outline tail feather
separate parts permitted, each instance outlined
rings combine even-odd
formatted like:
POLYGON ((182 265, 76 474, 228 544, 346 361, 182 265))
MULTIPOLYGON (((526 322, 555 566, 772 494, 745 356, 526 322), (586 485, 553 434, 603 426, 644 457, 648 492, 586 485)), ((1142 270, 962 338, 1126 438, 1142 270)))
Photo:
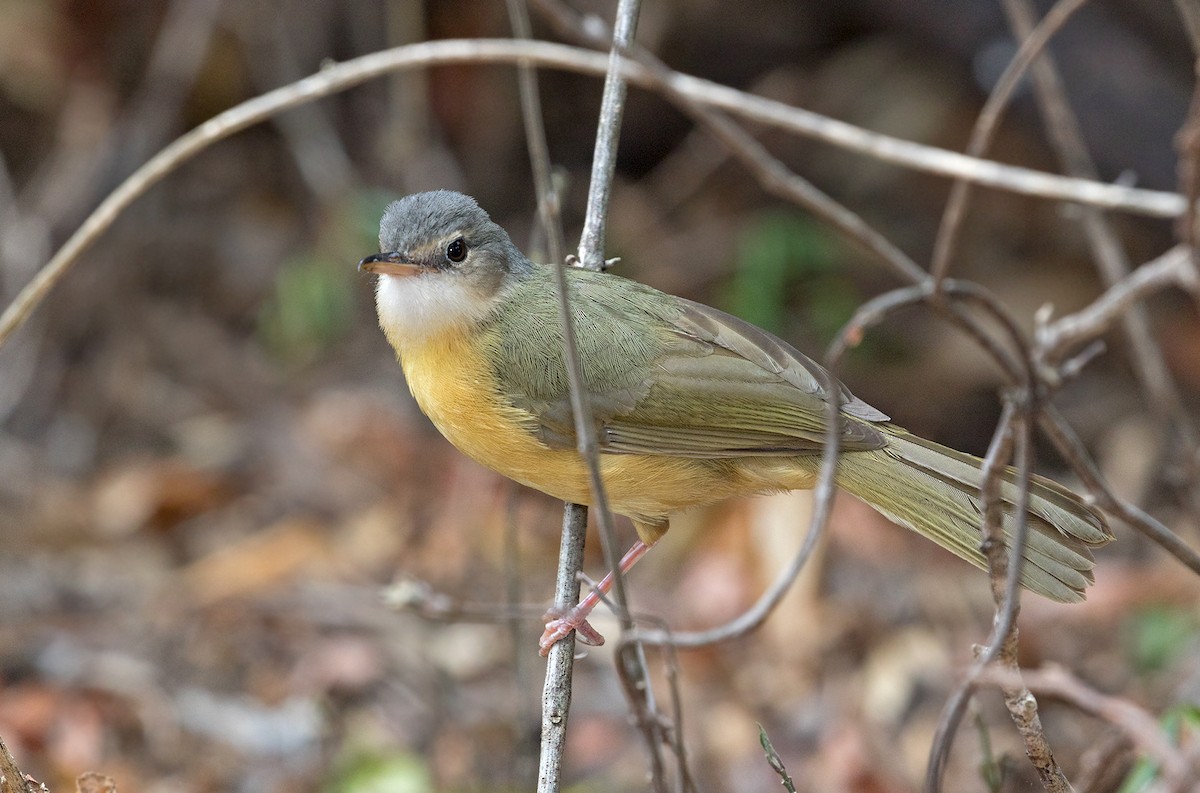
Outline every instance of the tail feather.
MULTIPOLYGON (((889 518, 920 533, 979 568, 986 568, 986 561, 979 549, 982 506, 980 491, 982 483, 981 459, 924 440, 890 424, 881 426, 888 436, 888 445, 878 450, 853 452, 844 456, 839 473, 839 484, 889 518)), ((1034 475, 1029 483, 1028 534, 1021 584, 1028 589, 1059 602, 1083 601, 1086 587, 1094 581, 1092 549, 1113 539, 1102 514, 1054 481, 1034 475)), ((1017 472, 1011 467, 1001 474, 1000 494, 1005 534, 1010 540, 1016 525, 1017 472)))

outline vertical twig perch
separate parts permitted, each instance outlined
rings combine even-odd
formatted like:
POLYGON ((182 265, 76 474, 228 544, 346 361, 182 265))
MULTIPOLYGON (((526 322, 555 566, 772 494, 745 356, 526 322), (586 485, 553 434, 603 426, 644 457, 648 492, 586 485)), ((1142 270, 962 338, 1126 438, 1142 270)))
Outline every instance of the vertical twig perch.
MULTIPOLYGON (((585 225, 578 256, 584 267, 597 270, 603 267, 606 220, 627 85, 621 73, 622 54, 632 43, 641 0, 620 0, 599 119, 585 225)), ((602 479, 596 440, 573 326, 564 261, 556 261, 556 279, 564 341, 564 354, 579 453, 585 458, 606 563, 613 576, 612 594, 623 632, 632 629, 616 543, 602 479)), ((587 516, 586 506, 567 504, 564 509, 563 539, 556 588, 556 608, 564 611, 577 604, 587 516)), ((564 730, 570 701, 571 660, 575 643, 560 642, 550 649, 546 687, 543 700, 543 725, 560 718, 556 731, 564 730)), ((649 712, 652 708, 641 645, 636 646, 632 663, 626 663, 629 654, 619 653, 618 660, 635 681, 632 691, 643 691, 644 699, 631 697, 637 718, 647 739, 651 761, 651 777, 657 789, 663 789, 662 761, 649 712)), ((561 768, 562 740, 551 745, 544 736, 542 770, 561 768), (558 757, 545 757, 548 751, 556 752, 558 757)), ((544 774, 539 778, 539 793, 559 790, 558 779, 544 774)))

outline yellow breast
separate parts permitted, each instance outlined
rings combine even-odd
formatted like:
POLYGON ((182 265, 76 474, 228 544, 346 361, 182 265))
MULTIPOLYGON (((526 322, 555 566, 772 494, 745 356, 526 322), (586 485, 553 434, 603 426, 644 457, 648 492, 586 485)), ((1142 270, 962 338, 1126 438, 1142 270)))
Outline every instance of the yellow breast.
POLYGON ((461 451, 481 464, 521 483, 565 500, 586 503, 588 490, 580 459, 574 452, 549 449, 532 434, 533 419, 528 413, 513 406, 501 397, 491 369, 476 346, 468 343, 467 335, 456 329, 429 339, 418 345, 406 345, 399 356, 409 388, 421 409, 447 439, 461 451))
MULTIPOLYGON (((550 449, 534 436, 535 418, 503 399, 479 345, 470 343, 465 333, 450 331, 416 343, 403 344, 399 355, 409 388, 424 413, 453 445, 476 461, 520 483, 565 501, 592 504, 586 465, 575 450, 550 449)), ((660 456, 624 455, 601 455, 601 469, 612 510, 644 522, 653 522, 684 508, 719 500, 737 494, 779 489, 777 472, 764 476, 746 465, 660 456)))

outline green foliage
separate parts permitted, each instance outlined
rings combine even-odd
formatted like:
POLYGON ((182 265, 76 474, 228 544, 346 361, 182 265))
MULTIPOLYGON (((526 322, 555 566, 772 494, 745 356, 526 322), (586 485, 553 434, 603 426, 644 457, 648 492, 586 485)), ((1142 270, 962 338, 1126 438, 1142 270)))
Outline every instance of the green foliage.
POLYGON ((761 723, 758 722, 759 740, 771 768, 780 776, 782 786, 790 793, 796 793, 796 788, 793 781, 788 772, 785 765, 774 747, 761 723))
POLYGON ((306 255, 285 262, 276 277, 274 294, 260 312, 259 329, 265 345, 278 358, 287 363, 307 363, 341 339, 348 326, 353 301, 349 285, 353 281, 345 273, 339 275, 325 260, 313 255, 306 255))
POLYGON ((362 193, 330 211, 315 231, 312 247, 283 262, 276 276, 273 293, 265 302, 258 316, 258 333, 263 344, 270 353, 285 364, 295 366, 308 364, 319 358, 344 338, 351 327, 355 308, 355 291, 363 287, 353 271, 358 258, 377 249, 378 220, 385 201, 378 195, 362 193))
POLYGON ((1130 617, 1123 629, 1127 651, 1136 669, 1143 674, 1166 668, 1200 642, 1200 622, 1195 613, 1181 609, 1156 606, 1144 610, 1130 617))
POLYGON ((322 787, 322 793, 425 793, 433 788, 431 776, 425 764, 419 757, 401 752, 390 753, 363 751, 345 758, 335 769, 332 776, 322 787))
POLYGON ((994 755, 988 729, 981 715, 976 710, 973 720, 979 738, 981 756, 979 764, 979 775, 990 793, 998 793, 1002 790, 1005 776, 1002 762, 994 755))
MULTIPOLYGON (((1200 704, 1186 703, 1175 707, 1168 711, 1159 722, 1168 739, 1176 746, 1187 744, 1194 745, 1200 738, 1200 704)), ((1135 763, 1117 793, 1142 793, 1156 787, 1160 772, 1158 764, 1143 754, 1135 763)))
POLYGON ((761 214, 746 229, 739 240, 736 271, 722 300, 729 311, 757 325, 776 332, 784 331, 786 315, 791 311, 792 288, 799 286, 803 295, 802 308, 805 323, 822 339, 831 339, 853 312, 860 300, 854 285, 839 266, 839 245, 826 229, 805 216, 787 212, 772 211, 761 214))

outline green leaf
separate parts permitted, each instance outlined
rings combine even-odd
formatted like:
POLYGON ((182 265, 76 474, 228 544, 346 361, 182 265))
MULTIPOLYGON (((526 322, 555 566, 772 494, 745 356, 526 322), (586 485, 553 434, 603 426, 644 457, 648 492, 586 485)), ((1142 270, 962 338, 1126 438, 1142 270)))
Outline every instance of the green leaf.
POLYGON ((1200 622, 1194 613, 1183 609, 1155 606, 1135 614, 1124 626, 1125 642, 1135 668, 1143 674, 1166 668, 1200 642, 1200 622))
POLYGON ((322 793, 425 793, 433 788, 431 776, 423 761, 418 757, 404 753, 386 754, 374 752, 363 752, 352 756, 340 763, 333 776, 322 788, 322 793))

